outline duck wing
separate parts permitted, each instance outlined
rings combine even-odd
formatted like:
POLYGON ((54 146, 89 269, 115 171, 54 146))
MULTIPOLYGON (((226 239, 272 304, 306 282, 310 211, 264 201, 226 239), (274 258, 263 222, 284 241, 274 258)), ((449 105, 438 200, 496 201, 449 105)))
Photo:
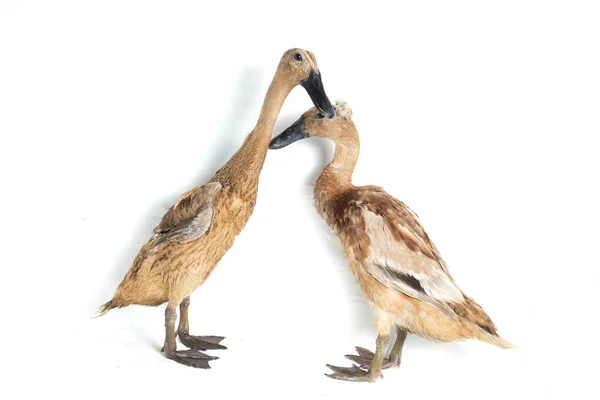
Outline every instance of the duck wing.
POLYGON ((211 182, 198 186, 184 193, 179 199, 165 214, 162 218, 158 226, 154 229, 150 243, 151 247, 168 241, 180 243, 185 243, 193 241, 197 239, 210 229, 214 214, 214 203, 217 196, 222 187, 221 183, 217 182, 211 182))
POLYGON ((454 313, 450 303, 463 303, 466 299, 450 275, 445 263, 418 220, 417 215, 404 204, 377 187, 358 188, 348 201, 346 214, 349 226, 359 227, 360 232, 355 231, 356 234, 364 233, 360 249, 354 251, 362 255, 367 272, 385 286, 400 291, 409 296, 432 304, 446 311, 454 313))

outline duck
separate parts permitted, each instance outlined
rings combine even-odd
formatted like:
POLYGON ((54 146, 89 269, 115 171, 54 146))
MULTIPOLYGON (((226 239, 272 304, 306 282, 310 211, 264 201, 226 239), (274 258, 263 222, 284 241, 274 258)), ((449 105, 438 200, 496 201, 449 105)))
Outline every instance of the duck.
POLYGON ((226 349, 221 343, 223 336, 195 336, 189 334, 189 318, 190 296, 209 276, 223 256, 232 246, 236 237, 242 230, 251 216, 256 203, 259 180, 276 120, 289 93, 297 86, 303 86, 316 108, 329 117, 333 117, 334 109, 325 92, 316 59, 313 53, 307 50, 294 48, 285 52, 281 58, 274 76, 265 96, 258 120, 254 128, 234 155, 209 181, 187 191, 169 208, 135 258, 128 272, 118 286, 112 298, 99 308, 98 317, 113 309, 134 305, 157 306, 167 303, 165 311, 165 337, 163 350, 166 357, 186 366, 205 369, 211 368, 209 362, 218 358, 203 352, 207 350, 226 349), (176 336, 189 349, 177 351, 176 336), (176 330, 177 307, 180 313, 179 323, 176 330))
POLYGON ((326 138, 335 142, 335 151, 332 161, 322 170, 314 186, 314 201, 318 212, 339 238, 351 270, 372 311, 377 335, 374 352, 361 347, 355 347, 357 354, 345 355, 355 363, 350 368, 326 364, 333 372, 325 375, 335 379, 362 382, 373 382, 380 378, 382 369, 400 366, 404 343, 409 333, 434 341, 444 342, 477 339, 502 348, 510 348, 514 346, 498 335, 496 327, 484 309, 458 287, 440 253, 411 209, 378 186, 354 186, 351 180, 359 156, 360 144, 358 132, 352 118, 352 110, 345 101, 335 103, 335 118, 327 118, 319 109, 311 108, 289 127, 271 140, 270 149, 281 149, 299 140, 312 137, 326 138), (386 356, 392 328, 396 329, 396 338, 388 356, 386 356))

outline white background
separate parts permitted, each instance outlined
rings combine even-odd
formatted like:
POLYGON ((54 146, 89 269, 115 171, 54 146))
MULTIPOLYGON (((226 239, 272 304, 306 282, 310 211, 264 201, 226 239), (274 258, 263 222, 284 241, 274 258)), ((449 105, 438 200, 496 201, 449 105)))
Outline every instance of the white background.
MULTIPOLYGON (((2 174, 2 340, 3 390, 16 399, 30 395, 87 398, 356 398, 567 399, 597 399, 598 258, 598 136, 600 132, 600 15, 596 1, 548 1, 360 2, 264 2, 50 1, 1 1, 0 6, 0 170, 2 174), (316 54, 329 98, 344 97, 352 106, 362 145, 355 184, 378 184, 416 210, 463 290, 485 307, 504 337, 521 347, 507 352, 476 341, 438 345, 409 335, 400 370, 384 371, 385 379, 371 385, 340 382, 324 378, 325 364, 350 365, 343 357, 357 345, 374 348, 375 335, 371 314, 346 264, 337 240, 313 210, 311 184, 332 155, 332 144, 314 138, 268 154, 261 179, 258 203, 250 222, 205 285, 192 296, 191 333, 225 335, 228 348, 208 371, 188 368, 164 358, 159 352, 164 336, 163 308, 130 307, 90 320, 99 305, 108 299, 161 215, 183 191, 208 179, 235 151, 252 128, 281 54, 290 47, 304 47, 316 54)), ((296 88, 286 102, 274 131, 280 132, 312 104, 302 88, 296 88)))

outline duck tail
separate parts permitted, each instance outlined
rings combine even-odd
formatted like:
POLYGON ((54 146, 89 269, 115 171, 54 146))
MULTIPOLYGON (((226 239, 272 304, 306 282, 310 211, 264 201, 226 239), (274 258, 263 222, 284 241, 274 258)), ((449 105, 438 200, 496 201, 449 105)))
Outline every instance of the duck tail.
POLYGON ((116 297, 100 306, 99 310, 98 310, 96 315, 93 318, 101 317, 111 310, 115 308, 119 308, 123 307, 123 303, 122 300, 118 299, 116 297))
POLYGON ((499 336, 495 325, 487 313, 483 309, 483 308, 472 299, 463 293, 465 301, 461 303, 453 303, 450 305, 455 313, 470 323, 475 327, 473 334, 475 338, 503 349, 516 348, 516 346, 499 336))
POLYGON ((516 348, 519 347, 507 341, 501 337, 497 335, 493 335, 486 332, 484 337, 481 338, 481 340, 498 347, 504 349, 516 348))

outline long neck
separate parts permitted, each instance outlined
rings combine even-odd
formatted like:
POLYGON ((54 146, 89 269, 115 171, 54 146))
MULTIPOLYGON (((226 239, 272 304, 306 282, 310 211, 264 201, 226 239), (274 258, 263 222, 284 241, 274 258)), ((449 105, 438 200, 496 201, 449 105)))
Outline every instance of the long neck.
POLYGON ((360 146, 359 137, 353 123, 345 129, 344 135, 341 139, 335 140, 336 147, 333 159, 323 170, 316 183, 315 188, 315 192, 332 193, 352 187, 352 175, 359 156, 360 146))
POLYGON ((285 100, 294 86, 283 80, 276 74, 270 85, 265 97, 258 120, 253 130, 246 138, 243 144, 227 163, 226 165, 217 172, 215 179, 220 180, 223 184, 227 184, 251 191, 255 191, 258 184, 258 178, 263 166, 269 144, 278 115, 285 100))
POLYGON ((267 91, 258 120, 253 131, 250 135, 250 139, 259 141, 262 139, 266 139, 267 144, 270 141, 276 121, 284 102, 294 86, 288 82, 281 79, 277 73, 276 74, 267 91))

